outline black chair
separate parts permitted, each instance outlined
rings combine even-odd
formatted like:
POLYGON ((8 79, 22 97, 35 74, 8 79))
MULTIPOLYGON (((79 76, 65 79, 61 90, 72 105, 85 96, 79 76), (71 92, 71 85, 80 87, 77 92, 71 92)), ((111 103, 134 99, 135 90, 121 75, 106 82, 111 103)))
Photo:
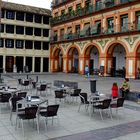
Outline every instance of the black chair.
MULTIPOLYGON (((45 84, 41 84, 40 87, 37 87, 37 94, 39 91, 41 96, 41 93, 45 93, 46 91, 46 89, 47 85, 45 84)), ((47 96, 46 94, 45 96, 47 96)))
POLYGON ((21 92, 20 92, 16 95, 18 95, 18 97, 26 98, 27 92, 23 91, 21 92))
POLYGON ((8 103, 11 96, 11 93, 1 93, 0 96, 0 102, 3 103, 8 103))
POLYGON ((79 96, 81 100, 81 101, 79 105, 78 111, 79 113, 81 105, 85 105, 86 112, 87 110, 90 102, 86 99, 88 98, 87 93, 80 93, 79 96))
POLYGON ((18 112, 22 113, 20 112, 24 111, 24 107, 23 109, 21 104, 18 104, 18 107, 17 105, 17 101, 21 100, 24 98, 17 96, 19 95, 14 95, 9 99, 10 109, 10 120, 12 123, 12 113, 17 111, 17 107, 18 109, 18 112))
POLYGON ((81 91, 81 89, 74 89, 73 93, 69 95, 73 98, 73 102, 75 97, 77 102, 77 98, 78 98, 81 91))
POLYGON ((29 88, 30 81, 28 80, 24 80, 26 81, 22 82, 22 85, 24 88, 25 89, 29 88))
POLYGON ((59 99, 60 103, 63 98, 65 102, 66 97, 66 94, 64 94, 63 90, 55 90, 55 103, 58 102, 56 100, 59 99))
POLYGON ((43 117, 45 117, 45 128, 47 128, 47 124, 46 126, 47 122, 47 120, 50 116, 52 119, 52 126, 53 124, 53 120, 56 115, 57 117, 58 108, 59 110, 59 105, 57 104, 55 105, 48 105, 46 109, 46 111, 40 111, 40 115, 43 117))
POLYGON ((102 111, 108 109, 109 111, 109 113, 112 120, 112 116, 110 108, 111 99, 105 99, 101 101, 97 101, 97 104, 95 104, 92 106, 96 109, 99 109, 100 115, 102 120, 103 120, 102 111))
POLYGON ((112 114, 112 108, 115 108, 116 109, 116 113, 118 113, 118 109, 123 107, 124 102, 125 98, 121 97, 122 98, 117 98, 116 102, 114 101, 110 104, 111 112, 112 114))
POLYGON ((38 107, 37 106, 34 106, 30 107, 26 107, 24 113, 20 114, 17 114, 16 125, 16 129, 17 127, 18 120, 21 120, 22 126, 22 132, 24 136, 24 129, 23 120, 27 120, 36 119, 37 125, 37 130, 39 134, 39 120, 37 116, 38 116, 38 107))

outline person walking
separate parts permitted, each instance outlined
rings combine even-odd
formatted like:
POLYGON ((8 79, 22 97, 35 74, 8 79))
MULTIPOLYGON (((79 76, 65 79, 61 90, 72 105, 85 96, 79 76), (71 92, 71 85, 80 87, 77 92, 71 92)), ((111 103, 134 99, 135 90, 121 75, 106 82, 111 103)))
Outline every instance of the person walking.
POLYGON ((85 76, 88 77, 89 77, 89 68, 87 64, 85 67, 85 76))

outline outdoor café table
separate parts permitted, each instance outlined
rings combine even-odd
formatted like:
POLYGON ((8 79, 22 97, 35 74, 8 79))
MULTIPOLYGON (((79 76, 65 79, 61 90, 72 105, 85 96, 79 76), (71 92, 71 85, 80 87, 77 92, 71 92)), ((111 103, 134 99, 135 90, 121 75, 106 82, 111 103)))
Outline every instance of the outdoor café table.
POLYGON ((4 88, 2 89, 0 89, 0 93, 6 94, 7 93, 11 93, 11 95, 13 95, 18 92, 22 90, 21 89, 11 88, 5 88, 7 89, 4 88))

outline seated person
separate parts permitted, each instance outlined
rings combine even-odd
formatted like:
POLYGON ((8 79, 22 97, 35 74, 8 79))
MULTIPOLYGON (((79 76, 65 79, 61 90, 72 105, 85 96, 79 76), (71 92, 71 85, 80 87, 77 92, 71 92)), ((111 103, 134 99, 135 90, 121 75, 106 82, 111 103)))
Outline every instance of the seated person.
POLYGON ((127 78, 125 78, 124 83, 123 81, 122 85, 120 89, 122 93, 122 97, 126 97, 126 95, 130 90, 129 79, 127 78))

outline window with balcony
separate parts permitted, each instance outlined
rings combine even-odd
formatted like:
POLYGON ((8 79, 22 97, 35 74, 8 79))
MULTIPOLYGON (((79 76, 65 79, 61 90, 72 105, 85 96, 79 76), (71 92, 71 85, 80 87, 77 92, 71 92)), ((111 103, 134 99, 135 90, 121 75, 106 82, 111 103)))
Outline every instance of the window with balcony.
POLYGON ((6 39, 5 42, 5 47, 8 48, 14 48, 14 40, 12 39, 6 39))
POLYGON ((0 38, 0 47, 3 47, 4 46, 4 42, 3 38, 0 38))
POLYGON ((24 45, 23 47, 24 44, 24 41, 22 40, 16 40, 16 48, 21 49, 23 49, 24 45))
POLYGON ((79 37, 80 33, 80 25, 81 24, 75 26, 75 33, 76 37, 79 37))
POLYGON ((43 50, 49 50, 49 42, 43 42, 43 50))
POLYGON ((114 21, 113 16, 112 18, 108 18, 107 20, 107 24, 108 30, 107 28, 107 33, 114 33, 114 21))
POLYGON ((76 14, 80 15, 82 11, 81 4, 82 3, 80 3, 76 5, 76 14))
POLYGON ((99 20, 100 21, 95 21, 95 25, 97 32, 97 34, 100 34, 102 31, 101 25, 101 21, 99 20))
POLYGON ((29 22, 33 22, 33 14, 29 13, 26 13, 26 21, 29 22))
POLYGON ((14 25, 6 25, 6 33, 14 33, 14 25))
POLYGON ((25 43, 25 49, 33 49, 33 41, 29 40, 26 40, 25 43))
POLYGON ((39 28, 34 28, 34 35, 37 36, 41 36, 41 29, 39 28))
POLYGON ((58 33, 59 32, 55 31, 54 30, 53 41, 57 41, 58 39, 58 33))
POLYGON ((25 30, 25 34, 28 35, 33 35, 33 27, 26 27, 25 30))
POLYGON ((35 15, 35 23, 42 23, 42 16, 40 15, 35 15))
POLYGON ((16 20, 24 21, 24 12, 21 12, 17 11, 16 14, 16 20))
POLYGON ((15 12, 11 10, 7 10, 6 13, 6 18, 9 19, 15 19, 15 12))
POLYGON ((67 28, 67 37, 65 38, 69 39, 72 39, 72 27, 71 26, 67 28))
POLYGON ((49 29, 43 29, 43 37, 49 37, 49 29))
POLYGON ((137 30, 140 30, 140 11, 136 12, 136 26, 137 30))
POLYGON ((105 5, 106 8, 114 6, 114 0, 106 0, 104 1, 105 5))
POLYGON ((96 0, 96 5, 95 3, 96 8, 96 12, 97 11, 102 9, 102 1, 100 0, 96 0))
POLYGON ((60 36, 61 40, 64 40, 64 29, 63 27, 60 31, 60 36))
POLYGON ((23 36, 24 32, 24 27, 22 26, 16 26, 16 34, 22 34, 23 36))
POLYGON ((128 14, 124 14, 126 15, 122 15, 121 18, 121 32, 127 32, 128 30, 128 14))
POLYGON ((5 16, 5 10, 3 8, 1 11, 1 18, 4 18, 5 16))
POLYGON ((0 24, 0 33, 3 33, 4 31, 4 24, 0 24))
POLYGON ((41 42, 39 41, 35 41, 34 44, 34 49, 39 50, 41 50, 41 42))
POLYGON ((43 24, 45 24, 49 25, 49 20, 51 19, 47 16, 43 16, 43 24))

